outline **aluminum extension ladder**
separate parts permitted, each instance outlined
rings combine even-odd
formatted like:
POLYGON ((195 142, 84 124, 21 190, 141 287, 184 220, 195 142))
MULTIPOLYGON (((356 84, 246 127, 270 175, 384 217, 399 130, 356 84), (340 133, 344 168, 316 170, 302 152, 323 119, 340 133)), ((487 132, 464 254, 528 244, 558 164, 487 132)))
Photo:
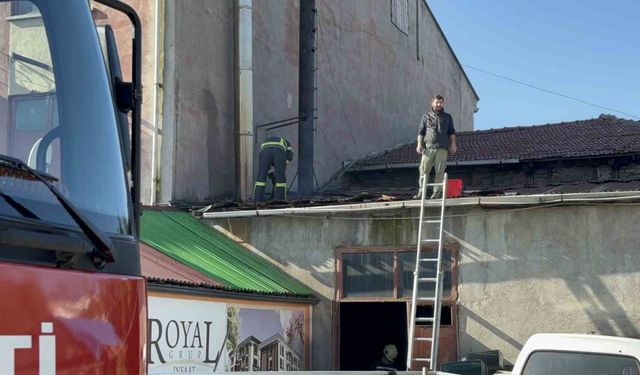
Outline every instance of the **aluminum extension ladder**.
POLYGON ((428 363, 430 371, 435 371, 437 365, 438 345, 440 326, 443 276, 444 272, 442 265, 443 255, 442 247, 443 231, 443 224, 446 201, 447 174, 445 173, 443 183, 427 183, 428 174, 423 176, 420 212, 418 227, 418 236, 411 307, 407 357, 407 369, 411 370, 412 361, 428 363), (426 191, 428 186, 441 187, 442 197, 437 200, 440 204, 440 220, 425 220, 424 212, 426 191), (430 342, 430 355, 426 357, 413 357, 414 342, 430 342), (433 302, 433 316, 417 316, 417 304, 422 301, 433 302), (433 323, 431 337, 416 337, 416 323, 429 323, 433 323), (422 244, 437 244, 437 258, 422 258, 422 244), (434 284, 435 295, 431 297, 419 297, 419 288, 420 284, 434 284), (424 225, 436 225, 438 234, 437 238, 431 238, 423 239, 423 229, 424 225), (436 263, 436 273, 428 277, 422 276, 421 264, 428 264, 436 263))

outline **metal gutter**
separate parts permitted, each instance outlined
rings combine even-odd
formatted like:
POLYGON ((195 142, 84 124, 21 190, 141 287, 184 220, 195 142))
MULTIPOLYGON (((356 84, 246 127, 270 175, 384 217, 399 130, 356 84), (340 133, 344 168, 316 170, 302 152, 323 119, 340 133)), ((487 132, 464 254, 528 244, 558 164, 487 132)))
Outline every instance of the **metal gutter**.
MULTIPOLYGON (((447 161, 447 166, 466 166, 489 165, 512 164, 516 164, 522 161, 519 159, 497 159, 495 160, 482 160, 460 161, 447 161)), ((379 164, 360 167, 351 167, 347 172, 367 171, 378 170, 398 169, 413 168, 418 168, 421 163, 397 163, 395 164, 379 164)))
POLYGON ((222 298, 227 298, 257 301, 282 302, 309 304, 317 304, 320 300, 314 296, 304 297, 289 296, 283 295, 275 295, 261 294, 252 292, 232 291, 193 285, 161 284, 159 280, 148 279, 148 289, 151 291, 170 293, 193 295, 222 298))
MULTIPOLYGON (((540 205, 562 203, 585 203, 605 201, 609 202, 623 200, 640 200, 640 191, 621 192, 572 193, 562 194, 546 194, 519 196, 501 196, 457 198, 448 199, 446 204, 450 207, 477 206, 503 206, 526 205, 540 205)), ((406 201, 384 202, 377 202, 339 205, 275 209, 208 212, 203 213, 202 218, 207 219, 233 218, 271 216, 280 216, 302 214, 324 214, 347 213, 379 211, 403 209, 420 207, 420 200, 408 200, 406 201)), ((439 207, 439 201, 426 201, 425 207, 439 207)))

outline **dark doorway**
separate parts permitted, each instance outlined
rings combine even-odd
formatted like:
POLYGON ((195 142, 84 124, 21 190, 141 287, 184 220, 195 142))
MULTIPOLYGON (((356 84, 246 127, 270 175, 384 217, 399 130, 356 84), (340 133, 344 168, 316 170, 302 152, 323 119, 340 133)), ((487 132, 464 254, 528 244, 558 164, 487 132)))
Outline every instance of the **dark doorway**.
POLYGON ((407 314, 405 302, 342 302, 340 306, 340 370, 369 370, 373 364, 381 359, 384 346, 388 344, 394 344, 398 350, 398 356, 395 361, 402 371, 406 361, 407 333, 407 314))

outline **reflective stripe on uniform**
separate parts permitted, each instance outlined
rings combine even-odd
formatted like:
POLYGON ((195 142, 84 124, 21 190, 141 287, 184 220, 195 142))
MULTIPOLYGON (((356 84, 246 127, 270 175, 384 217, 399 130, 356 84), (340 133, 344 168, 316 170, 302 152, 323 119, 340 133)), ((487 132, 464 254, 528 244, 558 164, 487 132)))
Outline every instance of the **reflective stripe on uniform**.
POLYGON ((261 149, 263 149, 269 147, 277 147, 281 148, 286 151, 287 149, 285 142, 283 138, 280 138, 280 141, 276 142, 274 141, 265 142, 261 144, 261 149))
POLYGON ((276 183, 275 186, 277 188, 286 188, 287 186, 286 182, 284 183, 276 183))
POLYGON ((266 186, 266 183, 264 182, 255 182, 255 186, 266 186))

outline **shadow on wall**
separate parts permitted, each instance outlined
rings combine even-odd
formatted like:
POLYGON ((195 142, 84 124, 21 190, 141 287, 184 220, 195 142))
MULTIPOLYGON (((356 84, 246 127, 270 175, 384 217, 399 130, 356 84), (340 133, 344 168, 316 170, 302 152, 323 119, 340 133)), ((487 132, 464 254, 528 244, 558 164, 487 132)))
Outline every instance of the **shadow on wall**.
MULTIPOLYGON (((245 221, 241 220, 225 219, 227 220, 214 220, 207 224, 222 232, 244 247, 249 251, 257 255, 266 259, 271 263, 284 270, 289 274, 313 289, 321 296, 333 296, 333 270, 334 260, 327 257, 316 256, 313 263, 305 265, 297 256, 305 257, 304 252, 299 252, 295 258, 296 261, 292 261, 273 249, 274 242, 268 246, 261 247, 257 244, 244 239, 251 237, 246 231, 250 230, 245 221)), ((271 238, 279 238, 278 231, 273 228, 269 225, 263 232, 272 234, 271 238)), ((301 246, 299 242, 294 242, 290 245, 297 246, 301 246)))
MULTIPOLYGON (((624 305, 620 302, 634 295, 625 290, 633 290, 640 278, 640 260, 634 256, 638 252, 639 235, 633 228, 640 224, 640 214, 618 207, 557 207, 517 213, 507 212, 484 212, 481 219, 468 218, 450 220, 448 227, 459 233, 464 233, 464 237, 448 232, 447 236, 459 242, 461 259, 459 266, 460 283, 481 295, 467 295, 464 306, 459 306, 462 331, 470 323, 479 325, 510 347, 520 350, 521 343, 480 316, 495 311, 497 319, 503 319, 508 312, 515 319, 522 319, 519 334, 536 333, 536 329, 559 332, 588 333, 587 329, 595 329, 590 333, 640 338, 640 333, 633 319, 628 316, 635 311, 636 300, 624 305), (580 325, 581 309, 590 325, 580 325), (487 305, 486 298, 499 300, 492 308, 487 305), (486 304, 479 308, 469 309, 479 304, 486 304), (572 332, 583 327, 585 332, 572 332), (522 309, 518 317, 513 314, 522 309), (512 281, 522 281, 516 285, 512 281)), ((468 336, 464 338, 473 350, 484 348, 475 338, 468 336)))
POLYGON ((603 282, 600 278, 596 277, 589 281, 569 279, 564 280, 568 287, 576 297, 583 304, 585 312, 593 323, 597 330, 590 333, 616 336, 621 335, 625 337, 640 338, 640 334, 632 321, 626 313, 623 307, 603 282))
MULTIPOLYGON (((207 147, 207 164, 201 167, 208 168, 209 194, 212 194, 212 188, 216 183, 216 177, 220 176, 212 172, 218 169, 213 169, 219 162, 219 150, 221 149, 222 139, 220 139, 220 132, 218 120, 218 109, 215 95, 209 90, 206 89, 202 91, 202 99, 201 108, 205 109, 203 112, 206 117, 205 122, 207 126, 207 137, 206 141, 207 147)), ((232 157, 224 159, 227 160, 236 160, 232 157)))
MULTIPOLYGON (((512 347, 518 353, 524 345, 497 327, 464 306, 459 306, 458 309, 459 316, 463 317, 463 320, 459 322, 461 331, 464 335, 465 328, 467 327, 471 320, 478 324, 512 347)), ((471 336, 466 336, 465 340, 469 342, 469 346, 473 352, 490 350, 495 349, 487 346, 471 336)))

